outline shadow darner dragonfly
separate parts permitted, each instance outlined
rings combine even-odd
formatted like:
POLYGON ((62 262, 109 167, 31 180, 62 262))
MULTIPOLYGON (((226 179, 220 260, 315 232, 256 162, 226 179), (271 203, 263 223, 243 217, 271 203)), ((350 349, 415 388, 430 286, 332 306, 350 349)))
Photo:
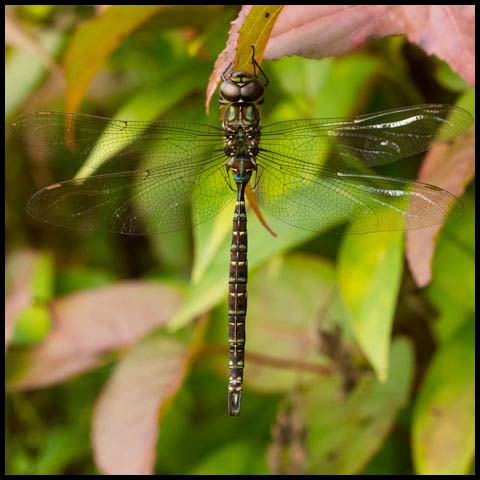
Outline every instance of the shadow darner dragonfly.
POLYGON ((262 212, 297 228, 320 232, 341 223, 350 223, 349 233, 364 233, 421 228, 440 224, 456 200, 453 195, 435 186, 371 173, 370 167, 386 164, 425 151, 431 146, 451 139, 466 129, 473 120, 469 113, 455 106, 431 104, 406 107, 348 118, 321 118, 287 121, 261 126, 258 106, 262 101, 267 79, 261 80, 257 73, 260 68, 252 56, 253 72, 223 73, 220 92, 223 120, 222 127, 190 122, 168 121, 123 121, 81 114, 44 111, 25 114, 14 121, 14 130, 20 139, 54 159, 75 159, 82 168, 76 178, 44 187, 29 200, 27 209, 32 216, 50 224, 84 230, 102 230, 131 235, 173 232, 212 219, 236 197, 233 222, 229 282, 229 361, 228 410, 231 416, 239 415, 243 379, 246 311, 247 303, 247 224, 245 197, 251 194, 262 212))

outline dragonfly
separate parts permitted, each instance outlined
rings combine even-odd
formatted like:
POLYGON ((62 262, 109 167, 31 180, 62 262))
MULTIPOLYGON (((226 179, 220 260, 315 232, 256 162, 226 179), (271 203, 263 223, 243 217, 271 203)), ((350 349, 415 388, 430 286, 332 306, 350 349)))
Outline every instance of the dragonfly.
POLYGON ((231 65, 222 73, 220 88, 221 126, 183 121, 125 121, 83 114, 46 111, 28 113, 16 119, 13 125, 15 134, 20 140, 49 157, 62 161, 69 159, 81 167, 75 178, 47 186, 32 196, 27 205, 28 214, 39 220, 57 226, 90 231, 104 230, 129 235, 166 233, 186 229, 211 219, 229 205, 235 202, 230 253, 228 314, 228 350, 229 372, 227 407, 230 415, 239 416, 243 381, 247 300, 247 213, 245 197, 264 214, 294 227, 314 232, 322 232, 339 224, 349 224, 348 233, 366 233, 415 229, 438 225, 458 201, 454 195, 436 186, 373 173, 372 167, 387 164, 425 151, 434 145, 450 140, 465 130, 472 122, 471 114, 457 106, 437 104, 416 105, 346 118, 315 118, 292 120, 264 125, 260 123, 259 105, 263 103, 265 89, 269 81, 252 54, 251 68, 227 74, 231 65))

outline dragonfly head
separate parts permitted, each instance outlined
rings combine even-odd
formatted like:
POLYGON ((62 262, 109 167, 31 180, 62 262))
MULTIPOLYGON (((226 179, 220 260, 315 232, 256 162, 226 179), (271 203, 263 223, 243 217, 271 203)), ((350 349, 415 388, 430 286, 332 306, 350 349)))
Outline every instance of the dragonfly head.
POLYGON ((222 83, 220 87, 220 92, 222 103, 234 103, 238 102, 255 103, 262 103, 263 101, 264 86, 262 83, 253 73, 241 72, 235 72, 228 78, 222 76, 222 83))

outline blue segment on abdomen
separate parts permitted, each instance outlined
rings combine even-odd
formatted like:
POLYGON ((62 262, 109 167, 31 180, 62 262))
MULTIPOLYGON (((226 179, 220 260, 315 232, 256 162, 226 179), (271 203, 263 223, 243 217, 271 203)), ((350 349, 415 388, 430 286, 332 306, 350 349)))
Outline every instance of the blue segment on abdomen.
POLYGON ((251 173, 250 171, 247 175, 243 175, 244 171, 243 165, 245 161, 251 164, 251 162, 250 158, 246 157, 236 157, 235 160, 240 163, 240 167, 238 168, 239 172, 239 175, 233 175, 234 181, 239 182, 244 182, 248 181, 251 177, 251 173))

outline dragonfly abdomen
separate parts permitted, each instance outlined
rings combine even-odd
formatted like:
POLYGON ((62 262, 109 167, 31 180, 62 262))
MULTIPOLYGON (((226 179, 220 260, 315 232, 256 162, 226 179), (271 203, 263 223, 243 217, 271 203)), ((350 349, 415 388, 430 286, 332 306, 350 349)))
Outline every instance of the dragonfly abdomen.
POLYGON ((238 416, 240 412, 240 405, 243 379, 245 334, 245 324, 247 304, 247 278, 248 274, 247 255, 248 244, 247 239, 247 222, 244 193, 246 183, 238 182, 238 192, 233 221, 229 283, 229 310, 228 314, 229 322, 229 347, 228 351, 229 365, 228 404, 229 415, 238 416))

